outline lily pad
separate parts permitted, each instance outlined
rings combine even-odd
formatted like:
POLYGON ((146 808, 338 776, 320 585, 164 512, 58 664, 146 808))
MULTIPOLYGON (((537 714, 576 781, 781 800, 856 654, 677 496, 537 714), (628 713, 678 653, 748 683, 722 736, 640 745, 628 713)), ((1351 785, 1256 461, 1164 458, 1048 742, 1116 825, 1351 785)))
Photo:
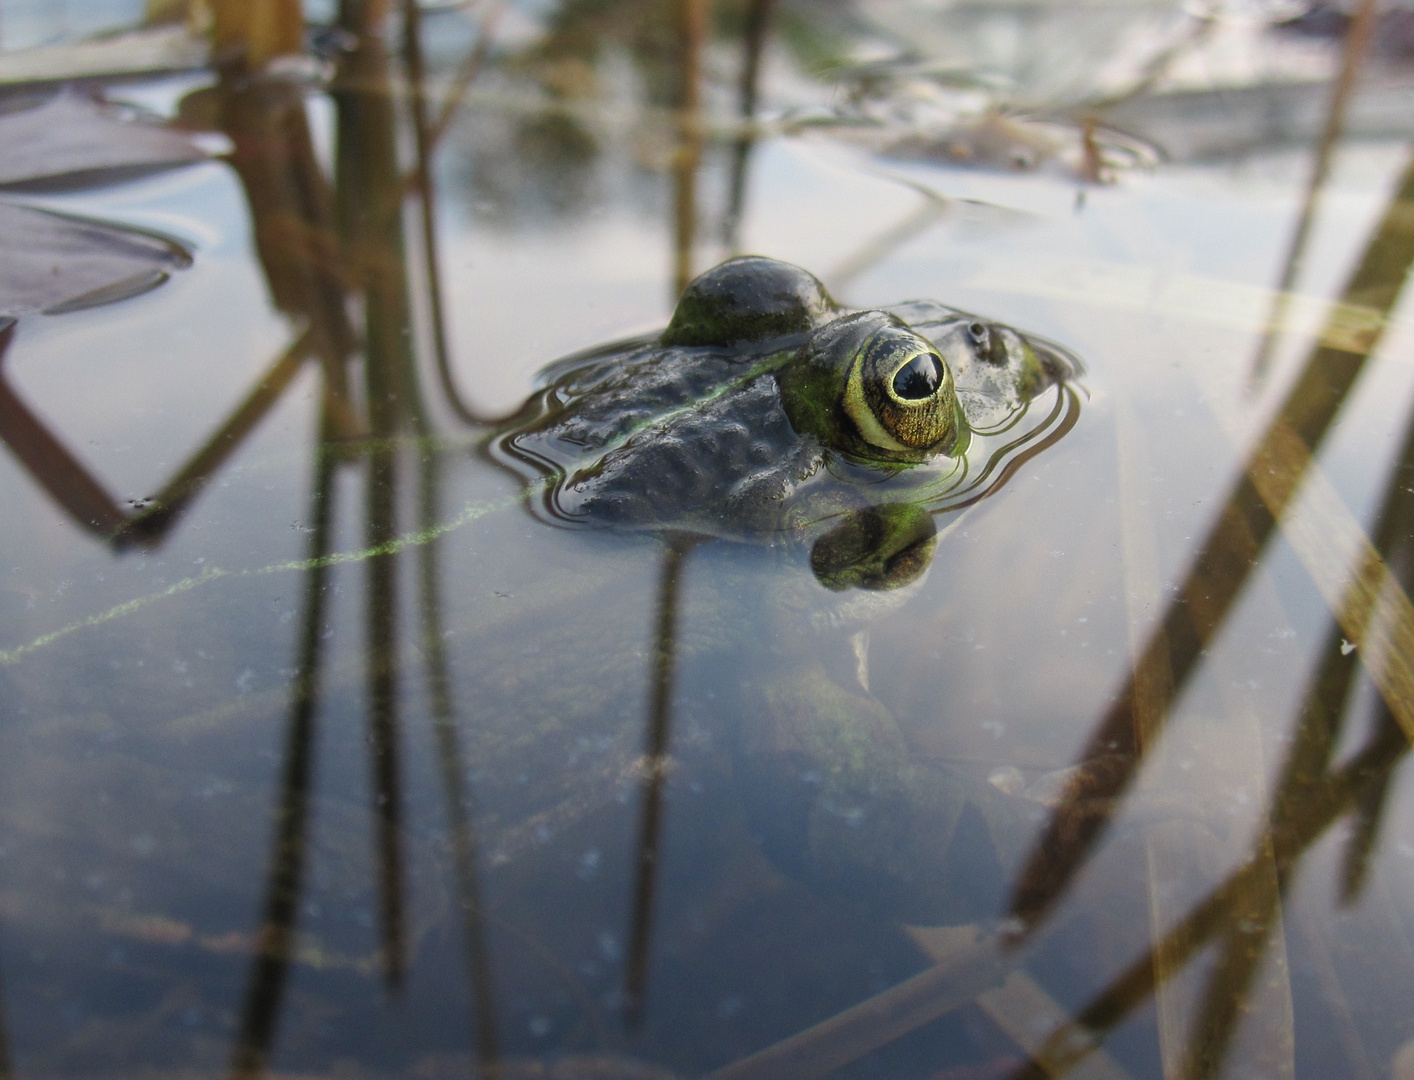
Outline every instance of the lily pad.
POLYGON ((175 240, 154 234, 24 206, 0 203, 0 327, 29 313, 59 314, 109 303, 148 291, 164 282, 172 271, 190 266, 192 254, 175 240))
POLYGON ((0 110, 0 146, 7 148, 0 158, 0 187, 45 190, 95 186, 118 181, 149 172, 183 166, 207 158, 206 152, 186 135, 166 127, 139 110, 103 103, 67 90, 28 108, 0 110))

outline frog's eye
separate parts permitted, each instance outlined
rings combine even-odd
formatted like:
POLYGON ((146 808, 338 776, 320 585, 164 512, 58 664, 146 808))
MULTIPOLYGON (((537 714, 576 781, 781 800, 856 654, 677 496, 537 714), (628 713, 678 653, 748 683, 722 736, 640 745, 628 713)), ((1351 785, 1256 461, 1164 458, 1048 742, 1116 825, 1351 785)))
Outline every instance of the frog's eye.
POLYGON ((865 441, 882 450, 908 454, 940 452, 950 446, 957 433, 957 409, 951 372, 932 344, 900 324, 886 324, 865 338, 853 360, 846 385, 845 410, 865 441))

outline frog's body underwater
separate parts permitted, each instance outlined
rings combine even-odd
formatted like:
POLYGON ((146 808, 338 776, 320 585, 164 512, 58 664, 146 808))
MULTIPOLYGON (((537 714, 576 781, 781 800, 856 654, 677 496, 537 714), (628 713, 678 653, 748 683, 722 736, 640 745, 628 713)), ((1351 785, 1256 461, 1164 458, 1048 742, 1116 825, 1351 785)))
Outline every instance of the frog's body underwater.
POLYGON ((1068 431, 1078 415, 1075 359, 1053 344, 927 300, 871 310, 842 310, 810 273, 775 259, 745 257, 728 260, 690 283, 663 333, 571 356, 544 371, 544 386, 492 441, 492 453, 536 491, 535 512, 550 523, 659 534, 678 552, 709 538, 745 552, 770 552, 769 573, 736 594, 752 598, 735 610, 744 644, 728 663, 734 685, 716 697, 738 787, 756 840, 777 865, 823 894, 864 902, 877 913, 911 922, 957 922, 991 914, 950 853, 967 807, 976 807, 996 846, 1014 847, 1016 830, 1000 822, 1015 812, 996 789, 935 762, 918 762, 886 708, 868 692, 860 635, 865 620, 902 600, 921 580, 934 557, 940 517, 953 514, 999 487, 1021 462, 1068 431), (824 649, 822 627, 842 638, 854 633, 853 648, 824 649), (1048 409, 1032 405, 1054 390, 1048 409), (782 619, 803 624, 783 633, 782 619))

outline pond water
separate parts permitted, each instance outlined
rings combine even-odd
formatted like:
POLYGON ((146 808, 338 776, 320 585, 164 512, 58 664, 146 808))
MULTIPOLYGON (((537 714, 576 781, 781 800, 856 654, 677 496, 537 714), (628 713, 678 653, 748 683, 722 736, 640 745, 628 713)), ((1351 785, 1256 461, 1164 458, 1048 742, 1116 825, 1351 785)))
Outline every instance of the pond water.
MULTIPOLYGON (((810 1078, 1414 1077, 1414 790, 1403 758, 1414 731, 1414 326, 1402 288, 1414 254, 1414 99, 1404 7, 1376 15, 1370 44, 1336 6, 864 2, 481 4, 397 8, 379 33, 361 4, 309 6, 311 52, 257 75, 193 70, 0 89, 0 126, 29 122, 0 194, 0 847, 0 1075, 810 1078), (652 458, 646 510, 576 523, 551 512, 612 473, 581 432, 556 445, 574 479, 515 451, 552 360, 628 338, 650 353, 691 277, 740 252, 805 267, 848 309, 935 300, 1078 357, 1015 400, 1008 430, 899 471, 830 450, 818 475, 844 489, 766 529, 672 487, 652 458), (964 460, 979 500, 908 486, 964 460), (86 105, 95 91, 144 115, 86 105)), ((132 26, 142 5, 29 3, 0 7, 0 43, 51 48, 56 79, 84 33, 132 26)), ((734 480, 712 428, 677 460, 715 489, 734 480)), ((651 411, 619 449, 661 451, 668 419, 651 411)), ((587 377, 537 400, 577 418, 587 377)), ((735 382, 703 414, 744 423, 735 382)))

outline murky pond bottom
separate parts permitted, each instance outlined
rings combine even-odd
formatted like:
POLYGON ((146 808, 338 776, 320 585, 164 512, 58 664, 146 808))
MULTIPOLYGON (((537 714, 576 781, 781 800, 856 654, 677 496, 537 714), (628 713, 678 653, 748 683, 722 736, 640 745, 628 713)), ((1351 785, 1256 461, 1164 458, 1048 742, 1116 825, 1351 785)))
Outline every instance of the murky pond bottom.
POLYGON ((231 90, 206 77, 129 86, 125 93, 225 136, 224 157, 81 192, 13 194, 13 201, 170 236, 195 254, 159 288, 105 307, 18 319, 0 365, 0 844, 0 1070, 38 1076, 209 1074, 816 1077, 1414 1076, 1414 809, 1402 763, 1414 722, 1410 435, 1414 345, 1400 292, 1414 252, 1409 147, 1391 136, 1341 147, 1288 300, 1273 293, 1310 166, 1304 146, 1206 164, 1173 162, 1099 186, 880 158, 819 130, 705 141, 687 174, 645 131, 599 150, 497 94, 472 98, 449 122, 427 223, 417 177, 397 168, 406 103, 366 72, 343 89, 231 90), (682 279, 739 250, 809 268, 850 308, 929 298, 1060 343, 1083 360, 1077 421, 971 508, 941 517, 929 566, 897 588, 829 588, 804 549, 736 538, 680 543, 662 530, 554 528, 487 441, 558 356, 664 326, 682 279))

